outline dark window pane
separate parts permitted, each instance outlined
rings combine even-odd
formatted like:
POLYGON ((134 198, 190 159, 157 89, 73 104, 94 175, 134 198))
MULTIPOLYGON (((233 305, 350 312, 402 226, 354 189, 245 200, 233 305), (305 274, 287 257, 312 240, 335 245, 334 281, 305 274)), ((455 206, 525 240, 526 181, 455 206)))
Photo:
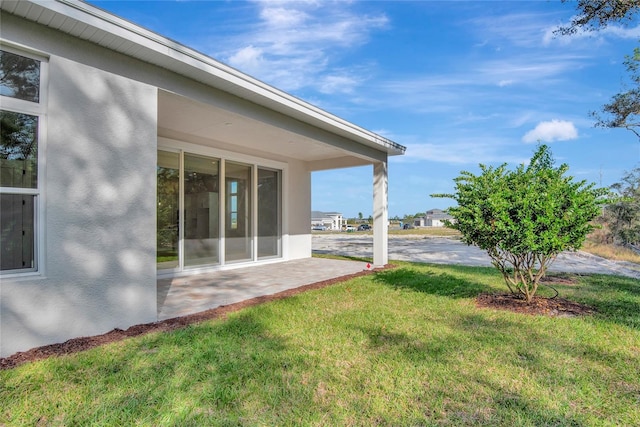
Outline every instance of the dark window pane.
POLYGON ((37 188, 37 162, 38 138, 37 134, 38 122, 38 117, 26 114, 0 110, 0 186, 5 187, 30 188, 37 188))
POLYGON ((158 151, 157 179, 157 261, 158 269, 168 269, 178 267, 179 213, 179 154, 170 152, 158 151))
POLYGON ((184 159, 184 266, 210 265, 219 263, 219 160, 209 157, 185 154, 184 159))
POLYGON ((252 185, 251 181, 252 171, 252 166, 230 162, 226 162, 225 171, 225 177, 227 193, 226 196, 226 217, 225 252, 227 261, 244 261, 252 259, 252 233, 251 222, 252 214, 251 191, 252 185))
POLYGON ((40 70, 40 61, 30 58, 0 50, 0 95, 24 100, 34 102, 39 102, 40 70))
POLYGON ((10 194, 0 194, 0 267, 1 271, 12 270, 32 269, 35 268, 34 257, 35 250, 34 237, 34 214, 35 196, 30 195, 10 194))

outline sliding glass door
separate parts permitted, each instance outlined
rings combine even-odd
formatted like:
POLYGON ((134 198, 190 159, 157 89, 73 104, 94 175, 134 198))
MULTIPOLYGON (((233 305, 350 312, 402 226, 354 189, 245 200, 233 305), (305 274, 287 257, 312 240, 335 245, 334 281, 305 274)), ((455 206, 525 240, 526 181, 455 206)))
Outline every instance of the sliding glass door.
POLYGON ((174 269, 179 266, 179 214, 180 162, 179 153, 160 151, 158 153, 157 178, 157 266, 159 270, 174 269))
POLYGON ((236 162, 214 157, 177 151, 159 150, 157 172, 157 270, 181 271, 185 269, 251 261, 282 256, 282 171, 256 165, 236 162))
POLYGON ((219 263, 219 160, 209 157, 185 154, 184 161, 184 266, 210 265, 219 263))
POLYGON ((225 169, 226 192, 225 249, 225 260, 230 262, 237 261, 243 261, 252 259, 252 231, 251 184, 252 166, 230 162, 225 162, 225 169))

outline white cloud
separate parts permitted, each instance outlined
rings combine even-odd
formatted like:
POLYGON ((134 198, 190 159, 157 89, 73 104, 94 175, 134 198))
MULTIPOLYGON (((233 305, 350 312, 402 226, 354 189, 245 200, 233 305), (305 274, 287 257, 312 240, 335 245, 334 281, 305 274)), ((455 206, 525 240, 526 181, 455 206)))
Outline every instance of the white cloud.
POLYGON ((545 30, 543 38, 543 45, 548 46, 553 42, 565 45, 575 41, 588 39, 592 42, 594 41, 599 44, 603 42, 606 37, 621 39, 638 39, 640 36, 640 25, 635 27, 625 27, 618 25, 609 25, 602 29, 595 31, 590 31, 582 28, 578 28, 575 33, 567 35, 557 35, 556 32, 560 27, 569 25, 567 24, 549 27, 545 30))
POLYGON ((322 93, 328 94, 339 93, 352 93, 354 87, 358 86, 360 80, 354 76, 346 74, 337 74, 335 75, 327 75, 320 79, 318 90, 322 93))
POLYGON ((236 65, 241 65, 244 69, 253 70, 259 69, 261 65, 262 61, 262 49, 257 48, 251 45, 249 45, 239 50, 229 58, 229 63, 236 65))
POLYGON ((283 7, 266 7, 261 11, 260 16, 268 26, 277 28, 280 27, 288 28, 302 25, 309 17, 309 15, 302 11, 287 9, 283 7))
POLYGON ((570 140, 578 138, 578 132, 573 122, 553 119, 555 120, 540 122, 536 127, 525 134, 522 139, 525 143, 545 142, 549 142, 570 140))
POLYGON ((390 21, 385 15, 363 15, 352 10, 350 3, 338 1, 330 4, 323 2, 260 2, 254 3, 258 8, 259 21, 254 27, 242 32, 240 36, 226 40, 227 50, 215 55, 237 68, 277 87, 290 91, 310 87, 327 94, 334 93, 351 93, 364 79, 363 66, 351 69, 338 68, 333 65, 344 51, 361 45, 367 42, 372 32, 385 29, 390 21))
POLYGON ((518 83, 536 84, 536 82, 546 83, 551 79, 561 76, 568 71, 574 70, 582 65, 587 60, 586 56, 577 54, 571 54, 564 52, 561 54, 551 55, 547 52, 542 52, 532 53, 530 52, 526 55, 513 56, 505 59, 487 61, 480 63, 476 68, 478 81, 490 84, 496 84, 501 87, 509 86, 518 83))
POLYGON ((555 20, 558 15, 555 13, 513 13, 501 15, 492 15, 475 18, 468 21, 469 25, 476 29, 483 38, 483 44, 476 46, 483 47, 487 44, 493 46, 497 45, 497 50, 501 50, 500 46, 505 43, 509 45, 531 48, 536 47, 540 44, 540 39, 545 36, 545 27, 548 22, 555 20))
POLYGON ((511 142, 505 139, 476 136, 452 142, 448 141, 436 141, 428 143, 405 143, 407 150, 405 156, 392 157, 392 161, 403 162, 429 161, 454 165, 471 164, 476 165, 480 163, 488 164, 499 163, 511 163, 519 164, 527 161, 527 159, 514 152, 511 142))
POLYGON ((607 27, 601 31, 606 34, 610 34, 619 38, 626 39, 636 39, 640 38, 640 25, 632 28, 627 28, 620 26, 611 25, 607 27))

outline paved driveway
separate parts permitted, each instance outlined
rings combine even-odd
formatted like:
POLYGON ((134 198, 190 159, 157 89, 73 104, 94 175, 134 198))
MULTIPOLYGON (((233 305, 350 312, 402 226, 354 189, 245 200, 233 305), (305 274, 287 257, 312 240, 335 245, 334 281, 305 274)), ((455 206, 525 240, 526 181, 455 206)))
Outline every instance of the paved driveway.
MULTIPOLYGON (((472 246, 467 245, 456 239, 415 235, 389 235, 389 259, 394 260, 446 264, 454 264, 476 266, 491 266, 490 260, 484 251, 472 246)), ((557 272, 613 274, 631 277, 640 279, 640 268, 637 264, 626 262, 615 262, 580 251, 576 252, 567 252, 560 254, 549 270, 557 272)), ((342 233, 340 234, 313 234, 312 247, 314 253, 332 254, 368 258, 373 257, 373 236, 355 233, 342 233)))

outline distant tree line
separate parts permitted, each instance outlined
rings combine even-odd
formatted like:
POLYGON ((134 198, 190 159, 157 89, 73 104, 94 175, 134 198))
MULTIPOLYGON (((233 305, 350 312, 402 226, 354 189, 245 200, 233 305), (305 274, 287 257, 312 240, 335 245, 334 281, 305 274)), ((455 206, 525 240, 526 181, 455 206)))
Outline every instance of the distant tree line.
POLYGON ((600 243, 608 243, 639 248, 640 244, 640 166, 631 171, 624 174, 621 181, 610 186, 612 193, 610 200, 603 208, 601 217, 597 221, 601 227, 601 231, 595 235, 599 237, 600 243))

